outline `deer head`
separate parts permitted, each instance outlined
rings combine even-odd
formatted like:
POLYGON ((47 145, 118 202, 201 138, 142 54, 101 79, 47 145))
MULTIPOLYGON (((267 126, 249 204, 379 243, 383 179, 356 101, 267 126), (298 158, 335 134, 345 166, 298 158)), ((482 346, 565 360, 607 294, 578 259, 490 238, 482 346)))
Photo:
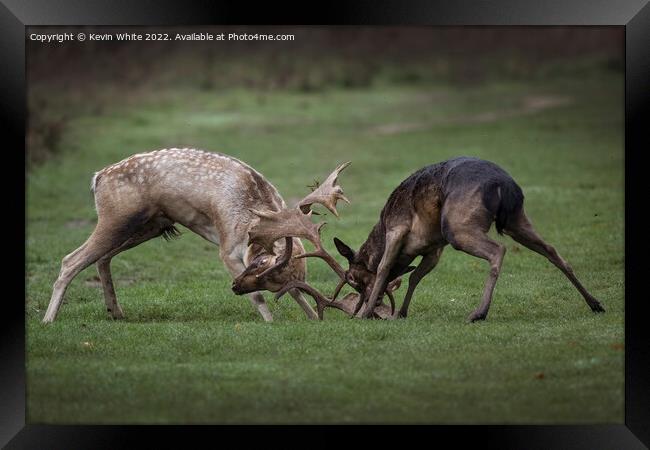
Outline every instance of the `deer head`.
MULTIPOLYGON (((361 308, 365 301, 371 294, 377 274, 368 267, 367 258, 364 258, 361 253, 355 251, 339 239, 335 237, 334 242, 339 253, 346 258, 349 264, 349 268, 345 273, 346 283, 353 287, 360 295, 356 305, 353 309, 352 315, 359 313, 361 308)), ((386 293, 390 297, 392 292, 398 288, 401 282, 401 277, 415 269, 415 266, 401 266, 396 264, 391 271, 388 277, 389 283, 386 289, 386 293)), ((381 303, 381 296, 377 301, 381 303)), ((394 303, 392 296, 390 301, 394 303)), ((374 246, 379 247, 375 242, 374 246)))
POLYGON ((288 282, 294 279, 304 279, 305 265, 303 260, 291 259, 292 255, 300 254, 300 246, 295 246, 293 238, 289 238, 276 242, 271 252, 258 245, 254 245, 249 248, 249 264, 246 268, 232 283, 232 289, 235 294, 240 295, 252 292, 265 290, 273 292, 277 292, 288 282))

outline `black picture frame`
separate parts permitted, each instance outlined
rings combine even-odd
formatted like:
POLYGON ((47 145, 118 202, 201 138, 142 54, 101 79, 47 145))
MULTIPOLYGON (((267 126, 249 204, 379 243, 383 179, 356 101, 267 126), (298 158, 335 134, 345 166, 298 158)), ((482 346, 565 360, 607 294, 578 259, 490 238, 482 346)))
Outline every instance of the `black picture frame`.
POLYGON ((3 133, 3 157, 7 158, 1 179, 5 202, 5 245, 15 243, 10 259, 5 276, 15 287, 15 291, 3 290, 3 308, 0 347, 0 444, 12 448, 117 448, 134 446, 135 439, 146 439, 148 446, 170 447, 182 443, 198 444, 203 437, 210 446, 225 444, 225 434, 236 436, 239 446, 261 436, 267 442, 291 444, 298 432, 304 445, 314 442, 324 443, 340 438, 338 431, 357 432, 385 443, 416 439, 415 432, 430 443, 450 441, 455 445, 479 445, 483 448, 561 448, 618 449, 646 448, 650 443, 649 419, 650 391, 648 384, 649 344, 645 310, 647 299, 642 296, 643 258, 647 244, 642 240, 644 187, 642 181, 645 170, 642 154, 650 149, 650 136, 646 130, 650 96, 650 7, 647 0, 630 0, 610 2, 606 0, 492 1, 410 1, 382 0, 349 2, 329 1, 316 6, 307 1, 282 7, 273 2, 253 6, 241 2, 121 1, 101 0, 34 1, 0 0, 0 99, 3 133), (31 25, 154 25, 263 24, 292 25, 609 25, 625 27, 626 88, 625 95, 625 425, 531 426, 440 426, 377 429, 344 427, 307 426, 289 430, 285 427, 67 426, 25 425, 25 380, 24 241, 9 236, 25 236, 25 191, 16 188, 22 177, 22 186, 26 189, 26 172, 16 171, 20 164, 26 167, 23 153, 26 112, 25 87, 25 27, 31 25), (16 264, 22 254, 23 265, 16 264))

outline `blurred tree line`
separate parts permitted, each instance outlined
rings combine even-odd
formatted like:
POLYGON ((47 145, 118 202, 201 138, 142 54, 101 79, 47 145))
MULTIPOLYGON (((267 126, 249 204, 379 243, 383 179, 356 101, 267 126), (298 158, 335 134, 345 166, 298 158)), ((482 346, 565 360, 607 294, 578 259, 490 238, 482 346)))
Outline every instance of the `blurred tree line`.
POLYGON ((360 89, 387 84, 418 84, 445 83, 453 85, 475 85, 497 79, 531 80, 556 76, 579 76, 596 71, 624 71, 624 31, 622 27, 274 27, 206 26, 200 27, 29 27, 26 33, 124 33, 128 32, 182 34, 203 33, 294 34, 293 41, 96 41, 48 43, 27 40, 28 122, 28 162, 36 163, 55 153, 67 120, 80 113, 98 114, 111 102, 123 100, 133 94, 169 88, 187 88, 202 91, 242 88, 264 91, 283 90, 315 92, 333 88, 360 89))

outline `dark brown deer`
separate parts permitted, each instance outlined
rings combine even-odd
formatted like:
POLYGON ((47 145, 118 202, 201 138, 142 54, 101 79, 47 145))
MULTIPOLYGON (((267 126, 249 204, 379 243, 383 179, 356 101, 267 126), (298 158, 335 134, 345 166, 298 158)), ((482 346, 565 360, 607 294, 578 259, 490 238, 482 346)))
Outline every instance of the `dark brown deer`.
MULTIPOLYGON (((305 260, 290 258, 305 251, 299 239, 285 238, 266 248, 256 244, 248 245, 248 232, 259 219, 251 210, 282 211, 286 205, 274 186, 250 166, 230 156, 193 149, 178 149, 172 148, 134 155, 96 173, 92 180, 92 186, 98 218, 96 228, 84 244, 64 258, 43 322, 48 323, 55 320, 68 285, 77 274, 90 265, 96 263, 104 294, 107 310, 114 319, 123 318, 123 312, 116 298, 110 268, 111 259, 120 253, 158 236, 173 237, 179 233, 174 224, 178 222, 212 243, 219 245, 219 255, 234 279, 244 272, 253 279, 252 289, 248 290, 251 302, 266 321, 272 321, 272 316, 259 290, 278 291, 291 280, 304 280, 306 269, 305 260)), ((290 293, 310 318, 315 319, 317 315, 298 290, 292 289, 290 293)))
POLYGON ((460 157, 422 168, 403 181, 392 193, 380 214, 380 219, 357 253, 338 239, 334 239, 337 249, 350 263, 344 279, 361 294, 353 313, 365 318, 372 316, 378 301, 385 292, 389 284, 408 269, 408 265, 418 256, 422 256, 421 262, 409 277, 408 289, 400 309, 392 317, 406 317, 413 293, 421 279, 435 267, 445 246, 450 243, 453 248, 489 261, 490 269, 479 307, 468 316, 469 321, 485 320, 506 250, 504 245, 491 239, 487 233, 494 221, 498 234, 505 233, 524 246, 544 256, 564 273, 577 289, 593 312, 604 312, 604 308, 582 285, 567 262, 555 250, 538 235, 524 212, 522 191, 510 175, 494 163, 474 158, 460 157), (365 303, 365 310, 359 310, 365 303))
MULTIPOLYGON (((293 259, 314 256, 324 259, 341 279, 333 294, 329 299, 303 280, 289 280, 276 294, 276 298, 293 289, 299 289, 316 299, 320 319, 326 307, 338 308, 354 317, 394 318, 407 316, 408 307, 414 291, 421 279, 435 267, 445 246, 449 243, 456 249, 487 260, 490 264, 490 273, 486 282, 480 306, 468 316, 468 321, 485 320, 506 248, 489 238, 487 233, 494 221, 498 233, 508 235, 521 244, 545 256, 564 273, 579 291, 593 312, 604 312, 604 308, 581 284, 566 261, 535 232, 523 209, 523 192, 505 171, 493 163, 474 158, 462 157, 425 167, 404 180, 392 193, 381 213, 380 219, 359 251, 355 252, 336 237, 334 242, 338 250, 349 262, 349 270, 345 271, 322 246, 319 233, 323 223, 313 223, 310 219, 312 202, 300 203, 296 208, 259 214, 260 220, 251 230, 249 244, 258 244, 268 249, 280 238, 299 237, 309 240, 317 249, 311 253, 293 255, 293 259), (393 292, 399 287, 401 276, 413 270, 404 300, 399 312, 395 311, 393 292), (335 299, 345 283, 352 286, 359 294, 349 294, 339 302, 335 299), (423 257, 417 268, 409 265, 418 255, 423 257), (385 295, 391 300, 390 310, 382 301, 385 295)), ((341 188, 336 183, 340 167, 318 189, 320 202, 337 216, 335 207, 341 188)), ((284 254, 279 260, 287 261, 284 254)))

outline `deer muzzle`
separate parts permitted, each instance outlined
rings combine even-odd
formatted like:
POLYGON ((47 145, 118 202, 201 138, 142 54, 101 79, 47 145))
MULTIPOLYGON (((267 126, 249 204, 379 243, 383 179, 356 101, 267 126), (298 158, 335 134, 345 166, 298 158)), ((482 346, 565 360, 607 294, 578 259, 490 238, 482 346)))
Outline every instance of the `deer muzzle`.
POLYGON ((237 279, 235 280, 234 280, 231 286, 232 291, 237 295, 241 295, 252 292, 255 290, 253 289, 247 289, 241 284, 241 280, 237 279))

